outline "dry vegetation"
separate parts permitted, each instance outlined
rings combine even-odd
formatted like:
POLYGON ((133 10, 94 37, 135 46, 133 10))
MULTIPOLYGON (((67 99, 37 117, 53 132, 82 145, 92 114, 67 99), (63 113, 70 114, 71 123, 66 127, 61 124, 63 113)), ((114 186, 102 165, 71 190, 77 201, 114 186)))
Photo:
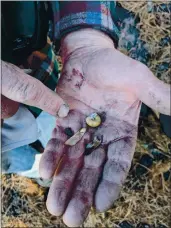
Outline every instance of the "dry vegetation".
MULTIPOLYGON (((170 187, 170 177, 167 181, 164 177, 164 173, 170 171, 171 141, 167 136, 163 134, 156 114, 152 113, 148 118, 141 118, 139 125, 139 134, 135 154, 130 172, 119 199, 115 203, 112 209, 104 213, 97 213, 92 209, 87 219, 82 227, 118 227, 117 224, 123 221, 129 221, 135 228, 141 222, 148 223, 152 227, 160 228, 160 224, 166 227, 171 227, 170 220, 170 204, 171 200, 170 187), (151 167, 147 168, 148 173, 140 176, 135 175, 140 159, 145 154, 149 154, 152 158, 151 149, 155 149, 160 150, 165 159, 161 159, 154 161, 151 167)), ((29 227, 65 227, 61 218, 57 218, 49 214, 46 209, 45 204, 47 189, 39 186, 32 180, 14 175, 2 175, 2 227, 29 227)), ((147 8, 148 6, 146 1, 133 2, 127 1, 120 1, 121 5, 127 9, 139 15, 140 21, 137 26, 140 30, 141 39, 145 41, 152 57, 148 64, 152 71, 161 79, 166 82, 170 83, 169 68, 162 72, 158 72, 158 66, 164 62, 170 62, 170 45, 163 47, 160 44, 161 39, 170 36, 170 17, 169 13, 148 13, 147 8)), ((152 2, 155 6, 160 7, 160 2, 152 2)), ((132 228, 126 225, 122 227, 132 228)))

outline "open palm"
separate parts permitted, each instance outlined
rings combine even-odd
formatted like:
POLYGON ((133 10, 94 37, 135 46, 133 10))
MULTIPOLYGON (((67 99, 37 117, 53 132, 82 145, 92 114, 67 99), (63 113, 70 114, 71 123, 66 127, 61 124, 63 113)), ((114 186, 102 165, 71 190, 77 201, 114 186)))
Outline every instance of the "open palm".
POLYGON ((99 44, 96 36, 99 32, 91 37, 98 43, 90 46, 77 43, 78 48, 72 49, 72 42, 75 43, 75 36, 71 37, 68 45, 67 37, 63 42, 63 49, 66 51, 63 53, 64 65, 63 71, 57 88, 57 92, 69 105, 71 110, 68 116, 62 119, 58 118, 50 140, 42 157, 40 164, 40 173, 43 178, 49 178, 53 176, 53 181, 49 193, 47 201, 47 207, 50 213, 57 216, 63 215, 64 222, 69 226, 78 226, 84 221, 88 214, 91 206, 94 205, 98 211, 104 211, 109 209, 118 196, 129 170, 134 152, 137 135, 137 128, 140 110, 142 101, 151 107, 165 114, 169 114, 169 86, 155 78, 148 68, 136 61, 126 56, 115 49, 109 38, 100 33, 99 44), (69 138, 65 133, 65 128, 71 128, 74 133, 86 126, 85 117, 94 112, 99 113, 102 117, 102 124, 97 128, 87 128, 87 132, 79 142, 74 146, 67 146, 63 143, 69 138), (87 143, 93 140, 95 136, 103 140, 100 146, 87 154, 85 148, 87 143))

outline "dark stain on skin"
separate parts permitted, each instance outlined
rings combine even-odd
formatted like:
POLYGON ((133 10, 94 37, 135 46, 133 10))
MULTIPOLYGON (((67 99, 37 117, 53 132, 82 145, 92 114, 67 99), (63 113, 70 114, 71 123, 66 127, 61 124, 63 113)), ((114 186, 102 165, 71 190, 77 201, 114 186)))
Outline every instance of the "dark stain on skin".
POLYGON ((68 81, 68 82, 72 80, 72 75, 70 75, 66 72, 68 71, 64 71, 63 73, 62 71, 62 74, 66 81, 68 81))
POLYGON ((74 76, 78 76, 82 78, 80 79, 84 79, 83 74, 79 72, 80 71, 75 69, 75 67, 72 71, 72 73, 74 76))
POLYGON ((64 185, 65 189, 69 189, 71 186, 71 181, 67 179, 64 180, 64 185))
POLYGON ((123 139, 126 145, 130 145, 128 146, 132 148, 134 143, 134 138, 131 138, 127 136, 128 137, 124 137, 123 139))
POLYGON ((161 100, 158 100, 157 103, 157 105, 160 105, 161 104, 161 100))
POLYGON ((79 89, 79 91, 82 85, 83 81, 80 82, 77 82, 75 85, 75 87, 79 89))
POLYGON ((80 90, 80 89, 82 85, 85 80, 85 78, 84 78, 82 73, 79 72, 79 70, 76 70, 75 67, 72 71, 73 76, 76 76, 78 79, 75 85, 76 88, 80 90))
POLYGON ((100 112, 102 113, 98 113, 101 118, 102 123, 105 122, 106 118, 106 112, 100 112))
POLYGON ((119 102, 115 99, 106 97, 107 96, 103 96, 106 103, 106 108, 110 109, 115 108, 117 107, 118 103, 119 102))
POLYGON ((122 125, 126 136, 131 136, 129 137, 136 135, 137 131, 137 126, 127 123, 129 122, 124 121, 120 124, 122 125))
POLYGON ((158 105, 162 104, 161 103, 161 100, 158 100, 153 92, 149 92, 149 94, 157 104, 158 105))
POLYGON ((86 195, 81 195, 81 199, 84 204, 88 204, 89 203, 88 196, 86 195))
POLYGON ((86 195, 86 194, 85 192, 85 196, 80 198, 82 202, 84 205, 84 207, 83 208, 79 208, 76 210, 80 211, 80 216, 85 219, 87 216, 89 212, 90 208, 92 204, 92 200, 93 200, 91 195, 86 195))

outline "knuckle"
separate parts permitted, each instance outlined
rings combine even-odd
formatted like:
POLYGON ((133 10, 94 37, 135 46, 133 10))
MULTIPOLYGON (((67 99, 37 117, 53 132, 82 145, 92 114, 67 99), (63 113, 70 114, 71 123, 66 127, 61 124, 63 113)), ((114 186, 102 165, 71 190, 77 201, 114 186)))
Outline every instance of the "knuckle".
POLYGON ((18 80, 20 79, 17 78, 10 80, 6 86, 4 87, 6 91, 7 90, 9 94, 13 95, 18 101, 22 101, 27 99, 29 92, 31 86, 29 82, 18 80))
POLYGON ((18 85, 18 78, 14 78, 10 77, 8 79, 4 77, 3 76, 2 74, 2 93, 5 94, 8 90, 8 93, 13 93, 15 90, 16 85, 18 85))
POLYGON ((32 82, 28 81, 29 82, 20 83, 17 88, 17 92, 20 100, 23 101, 30 101, 37 102, 41 99, 42 95, 42 90, 38 88, 40 87, 35 83, 33 84, 32 82))
POLYGON ((15 88, 15 91, 13 92, 17 93, 19 99, 22 100, 26 100, 28 96, 29 86, 30 86, 29 83, 21 82, 19 83, 18 84, 15 88))

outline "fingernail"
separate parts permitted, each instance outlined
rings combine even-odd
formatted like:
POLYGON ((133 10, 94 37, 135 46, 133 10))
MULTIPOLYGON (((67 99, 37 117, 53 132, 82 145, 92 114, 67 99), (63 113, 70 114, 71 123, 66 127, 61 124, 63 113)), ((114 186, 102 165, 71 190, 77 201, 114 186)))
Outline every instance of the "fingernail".
POLYGON ((61 105, 59 110, 57 114, 58 116, 58 117, 62 118, 67 116, 69 112, 69 106, 66 104, 62 104, 64 105, 61 105))

